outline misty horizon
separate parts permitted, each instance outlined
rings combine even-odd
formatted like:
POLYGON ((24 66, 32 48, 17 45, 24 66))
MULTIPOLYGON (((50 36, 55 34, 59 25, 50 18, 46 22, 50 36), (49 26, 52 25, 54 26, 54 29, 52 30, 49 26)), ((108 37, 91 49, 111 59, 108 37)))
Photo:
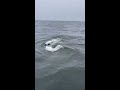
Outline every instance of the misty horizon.
POLYGON ((84 21, 82 20, 34 20, 37 21, 78 21, 85 22, 85 19, 84 21))
POLYGON ((52 21, 85 21, 85 0, 35 0, 35 20, 45 20, 49 21, 47 20, 52 21))

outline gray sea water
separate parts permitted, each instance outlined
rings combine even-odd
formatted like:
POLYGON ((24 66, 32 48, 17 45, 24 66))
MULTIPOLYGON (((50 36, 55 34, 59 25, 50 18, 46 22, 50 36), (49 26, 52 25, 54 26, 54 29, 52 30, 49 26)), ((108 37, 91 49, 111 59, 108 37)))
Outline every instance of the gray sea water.
POLYGON ((81 21, 44 21, 36 20, 35 23, 35 90, 85 90, 85 22, 81 21), (59 43, 65 48, 59 50, 55 52, 50 52, 46 50, 45 49, 45 42, 56 38, 60 38, 62 41, 62 43, 59 43))

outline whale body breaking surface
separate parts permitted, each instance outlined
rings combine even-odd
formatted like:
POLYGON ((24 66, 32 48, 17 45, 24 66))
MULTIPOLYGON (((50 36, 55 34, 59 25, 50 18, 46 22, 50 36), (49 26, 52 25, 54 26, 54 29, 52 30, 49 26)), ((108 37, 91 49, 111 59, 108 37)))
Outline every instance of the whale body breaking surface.
POLYGON ((64 46, 60 45, 55 45, 60 42, 62 40, 59 38, 55 39, 53 39, 46 42, 45 45, 45 50, 52 52, 58 51, 59 49, 64 48, 62 47, 64 46), (53 48, 54 45, 56 46, 54 47, 53 48))

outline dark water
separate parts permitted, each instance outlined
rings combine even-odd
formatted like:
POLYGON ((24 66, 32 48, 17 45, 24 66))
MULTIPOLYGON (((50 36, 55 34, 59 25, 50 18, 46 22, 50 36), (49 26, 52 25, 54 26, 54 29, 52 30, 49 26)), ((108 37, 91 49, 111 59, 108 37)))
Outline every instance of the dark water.
POLYGON ((35 21, 35 90, 85 90, 85 22, 73 21, 35 21), (54 39, 52 38, 57 39, 55 38, 60 38, 62 41, 61 45, 65 48, 63 49, 61 49, 55 52, 50 52, 45 50, 45 48, 44 43, 49 40, 54 39))

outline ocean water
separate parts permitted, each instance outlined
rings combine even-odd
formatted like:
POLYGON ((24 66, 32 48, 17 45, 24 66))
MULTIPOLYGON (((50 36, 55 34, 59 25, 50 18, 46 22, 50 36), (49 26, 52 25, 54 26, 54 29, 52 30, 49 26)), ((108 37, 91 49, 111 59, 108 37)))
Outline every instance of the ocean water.
POLYGON ((81 21, 44 21, 36 20, 35 23, 35 90, 85 90, 85 22, 81 21), (58 43, 64 47, 64 48, 54 52, 50 52, 46 50, 45 49, 45 42, 46 42, 53 39, 56 39, 59 38, 61 39, 61 43, 58 43))

